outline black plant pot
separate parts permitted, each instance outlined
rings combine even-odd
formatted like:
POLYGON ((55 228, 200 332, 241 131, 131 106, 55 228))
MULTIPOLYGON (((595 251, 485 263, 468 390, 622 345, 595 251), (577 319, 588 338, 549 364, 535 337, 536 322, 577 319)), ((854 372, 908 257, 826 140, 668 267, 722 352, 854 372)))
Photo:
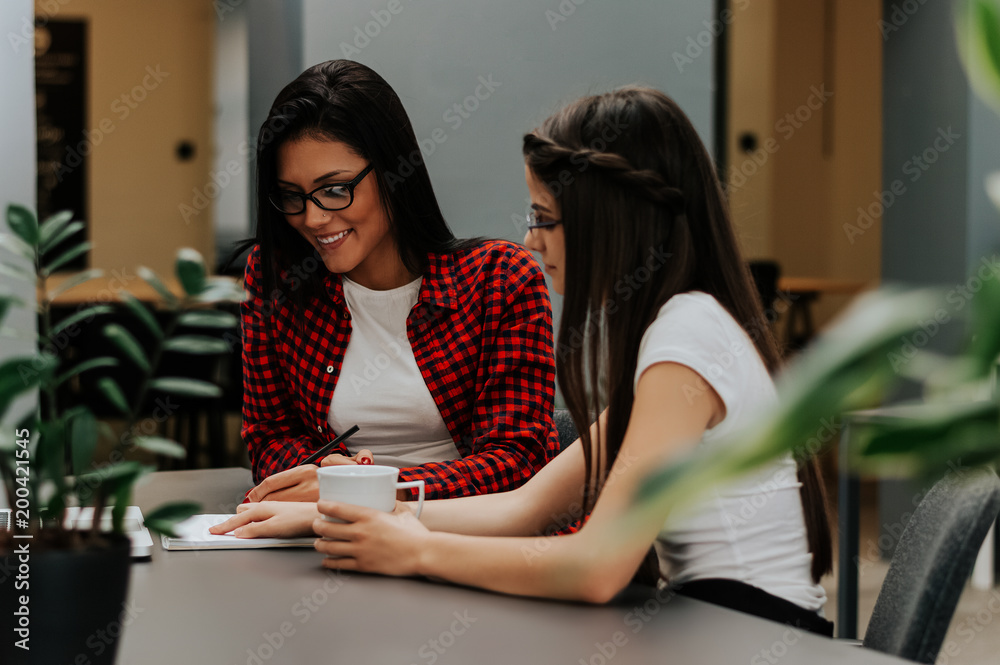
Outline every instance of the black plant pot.
POLYGON ((109 536, 107 547, 76 550, 47 550, 34 553, 35 545, 28 539, 14 540, 14 552, 0 553, 0 664, 53 665, 66 663, 114 664, 120 634, 133 615, 125 604, 131 563, 129 540, 123 536, 109 536), (29 542, 26 563, 17 548, 29 542), (28 650, 21 648, 18 643, 28 645, 28 650), (27 643, 21 641, 26 634, 27 643))

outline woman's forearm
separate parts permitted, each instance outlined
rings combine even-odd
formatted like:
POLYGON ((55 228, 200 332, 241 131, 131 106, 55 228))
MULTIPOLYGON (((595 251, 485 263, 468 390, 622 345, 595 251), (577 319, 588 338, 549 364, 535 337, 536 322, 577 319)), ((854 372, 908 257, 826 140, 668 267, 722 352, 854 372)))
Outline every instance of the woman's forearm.
POLYGON ((419 574, 503 593, 599 603, 605 602, 626 585, 629 578, 609 573, 600 548, 587 548, 578 534, 556 537, 516 538, 477 537, 438 532, 429 534, 422 548, 417 566, 419 574))
POLYGON ((534 515, 521 487, 510 491, 499 493, 430 501, 425 503, 420 519, 430 530, 480 536, 524 536, 536 534, 542 527, 537 526, 538 518, 534 515))
POLYGON ((581 443, 576 441, 519 488, 505 492, 426 502, 420 521, 432 530, 479 536, 531 536, 542 533, 553 526, 561 528, 581 519, 584 478, 584 463, 581 443))

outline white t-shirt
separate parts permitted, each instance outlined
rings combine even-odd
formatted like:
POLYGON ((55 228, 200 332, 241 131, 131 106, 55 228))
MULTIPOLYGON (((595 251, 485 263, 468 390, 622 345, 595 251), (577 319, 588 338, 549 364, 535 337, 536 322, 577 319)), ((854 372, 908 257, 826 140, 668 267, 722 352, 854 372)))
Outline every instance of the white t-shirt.
MULTIPOLYGON (((673 583, 712 578, 739 580, 810 610, 820 610, 827 599, 823 588, 813 582, 796 465, 789 454, 748 476, 705 493, 696 504, 667 520, 659 537, 673 583)), ((746 332, 713 297, 700 291, 676 295, 664 304, 641 340, 635 377, 636 387, 642 373, 653 364, 669 361, 683 365, 698 373, 717 393, 727 409, 723 420, 705 432, 699 446, 712 446, 714 441, 748 424, 759 411, 772 408, 776 401, 775 387, 763 362, 746 332)))
POLYGON ((331 401, 328 422, 335 432, 341 433, 356 424, 361 429, 346 442, 351 455, 364 448, 371 450, 377 463, 399 467, 414 466, 429 462, 451 460, 461 457, 417 365, 407 334, 406 319, 417 301, 422 278, 401 287, 385 291, 374 291, 342 277, 345 302, 351 314, 352 330, 337 383, 331 401))

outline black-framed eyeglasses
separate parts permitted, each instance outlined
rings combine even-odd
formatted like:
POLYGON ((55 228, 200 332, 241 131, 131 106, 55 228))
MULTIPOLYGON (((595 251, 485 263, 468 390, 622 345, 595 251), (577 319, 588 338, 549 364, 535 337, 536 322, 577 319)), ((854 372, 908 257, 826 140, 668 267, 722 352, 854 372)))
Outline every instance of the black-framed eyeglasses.
POLYGON ((531 232, 537 229, 551 228, 562 223, 562 220, 539 220, 536 211, 533 209, 526 214, 527 225, 527 229, 531 232))
POLYGON ((353 203, 355 188, 373 168, 373 163, 364 168, 353 180, 343 183, 331 183, 325 184, 306 194, 287 190, 274 190, 269 195, 269 199, 273 206, 282 213, 291 215, 300 214, 305 211, 306 199, 312 200, 319 208, 329 211, 335 211, 345 209, 353 203))

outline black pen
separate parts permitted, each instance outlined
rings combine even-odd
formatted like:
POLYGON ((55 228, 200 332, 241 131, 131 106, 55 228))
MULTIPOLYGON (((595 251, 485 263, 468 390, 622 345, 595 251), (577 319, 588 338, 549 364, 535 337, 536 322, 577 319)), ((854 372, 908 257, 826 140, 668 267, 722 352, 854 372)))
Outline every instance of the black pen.
POLYGON ((355 425, 348 430, 331 441, 315 452, 303 461, 300 465, 312 464, 316 464, 334 448, 359 431, 359 426, 355 425))

